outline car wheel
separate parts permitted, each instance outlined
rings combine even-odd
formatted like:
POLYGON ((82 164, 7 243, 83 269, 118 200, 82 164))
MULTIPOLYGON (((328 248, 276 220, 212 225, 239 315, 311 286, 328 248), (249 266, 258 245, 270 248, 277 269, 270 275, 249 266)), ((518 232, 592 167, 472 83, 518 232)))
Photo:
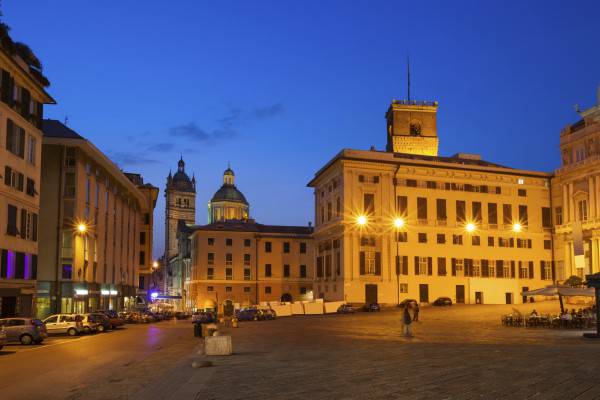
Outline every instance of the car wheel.
POLYGON ((255 316, 254 318, 253 316, 253 320, 256 321, 258 320, 258 317, 255 316))
POLYGON ((76 336, 77 334, 77 330, 74 328, 69 328, 67 332, 69 336, 76 336))
POLYGON ((91 332, 91 331, 90 327, 84 327, 84 333, 86 334, 90 334, 91 332))
POLYGON ((105 329, 103 325, 99 325, 98 328, 98 332, 104 332, 105 329))
POLYGON ((33 342, 33 338, 29 335, 25 334, 26 335, 21 336, 20 340, 21 344, 25 345, 29 345, 33 342))

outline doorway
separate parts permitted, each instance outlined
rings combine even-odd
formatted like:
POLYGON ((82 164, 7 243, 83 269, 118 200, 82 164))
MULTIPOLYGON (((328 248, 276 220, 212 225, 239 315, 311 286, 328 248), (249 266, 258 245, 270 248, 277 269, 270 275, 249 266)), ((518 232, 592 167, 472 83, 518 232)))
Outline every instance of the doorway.
POLYGON ((293 300, 291 294, 287 293, 286 293, 282 295, 280 301, 283 302, 292 302, 293 300))
POLYGON ((513 293, 507 292, 505 294, 506 300, 506 304, 513 304, 513 293))
POLYGON ((13 317, 17 316, 16 315, 16 302, 17 298, 15 297, 2 297, 1 300, 1 309, 0 314, 2 318, 13 317))
POLYGON ((475 292, 475 298, 476 304, 483 304, 483 293, 481 292, 475 292))
POLYGON ((456 303, 465 303, 465 289, 464 285, 456 285, 456 303))
POLYGON ((223 304, 223 312, 224 316, 232 316, 234 312, 234 305, 232 301, 230 300, 225 300, 223 304))
POLYGON ((376 284, 366 284, 365 287, 365 303, 368 304, 378 303, 378 289, 376 284))
POLYGON ((419 285, 420 303, 429 303, 428 290, 428 284, 421 284, 419 285))
MULTIPOLYGON (((527 303, 527 296, 522 296, 522 303, 525 304, 527 303)), ((529 291, 529 287, 522 287, 522 292, 526 292, 529 291)))

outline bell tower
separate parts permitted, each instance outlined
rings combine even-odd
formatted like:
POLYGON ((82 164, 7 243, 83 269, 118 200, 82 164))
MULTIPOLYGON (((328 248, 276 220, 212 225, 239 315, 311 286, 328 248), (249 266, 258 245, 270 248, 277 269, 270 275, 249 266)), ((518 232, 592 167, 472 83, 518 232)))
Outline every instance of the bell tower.
POLYGON ((388 152, 403 153, 436 156, 438 155, 438 145, 437 124, 436 120, 438 104, 436 101, 393 100, 386 113, 387 127, 387 145, 386 149, 388 152))

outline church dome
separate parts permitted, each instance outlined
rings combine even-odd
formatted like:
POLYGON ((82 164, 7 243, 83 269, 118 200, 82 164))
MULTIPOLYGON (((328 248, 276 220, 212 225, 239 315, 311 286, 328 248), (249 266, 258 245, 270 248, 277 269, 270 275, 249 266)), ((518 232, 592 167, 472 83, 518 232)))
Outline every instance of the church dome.
POLYGON ((209 224, 217 221, 238 220, 244 220, 249 218, 249 204, 244 195, 239 191, 235 185, 235 174, 229 166, 223 173, 223 184, 213 196, 208 206, 209 210, 209 224))
POLYGON ((227 201, 232 202, 238 202, 247 205, 249 204, 246 199, 244 195, 233 185, 223 184, 221 188, 212 196, 211 202, 227 201))

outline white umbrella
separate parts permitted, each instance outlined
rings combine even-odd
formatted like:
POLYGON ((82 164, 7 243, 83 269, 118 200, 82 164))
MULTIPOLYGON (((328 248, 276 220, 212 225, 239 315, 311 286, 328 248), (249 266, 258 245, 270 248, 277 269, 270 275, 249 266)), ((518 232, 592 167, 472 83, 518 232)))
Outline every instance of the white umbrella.
POLYGON ((544 288, 528 291, 522 292, 522 296, 551 296, 558 295, 561 309, 561 313, 564 313, 564 308, 562 298, 562 296, 582 296, 595 297, 595 288, 576 288, 567 286, 559 285, 549 285, 544 288))

